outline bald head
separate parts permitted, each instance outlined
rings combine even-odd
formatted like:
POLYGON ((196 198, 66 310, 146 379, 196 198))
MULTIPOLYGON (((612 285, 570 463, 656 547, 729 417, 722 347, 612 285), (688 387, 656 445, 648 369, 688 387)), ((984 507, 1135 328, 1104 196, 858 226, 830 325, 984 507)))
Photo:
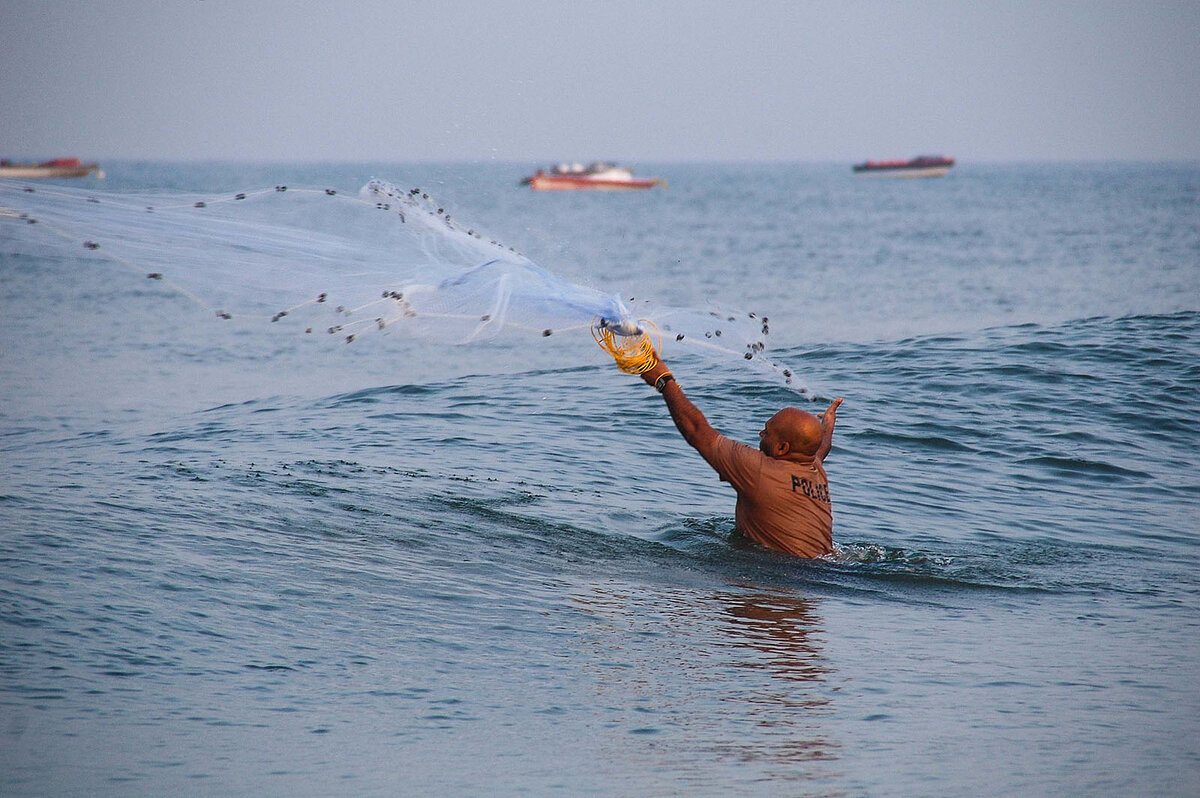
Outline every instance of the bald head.
POLYGON ((791 454, 810 456, 815 455, 820 446, 822 438, 822 429, 820 420, 812 414, 794 407, 786 407, 770 418, 760 433, 760 450, 772 457, 781 457, 791 454))

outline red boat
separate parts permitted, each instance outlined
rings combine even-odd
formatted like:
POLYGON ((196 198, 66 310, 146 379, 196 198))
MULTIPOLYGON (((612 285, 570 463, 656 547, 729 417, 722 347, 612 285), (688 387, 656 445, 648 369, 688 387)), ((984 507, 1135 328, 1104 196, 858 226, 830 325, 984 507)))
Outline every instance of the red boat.
POLYGON ((853 171, 858 174, 899 177, 940 177, 946 175, 955 162, 953 158, 926 155, 906 160, 870 160, 853 166, 853 171))
POLYGON ((533 175, 524 179, 521 184, 529 185, 533 190, 548 191, 579 190, 617 190, 646 189, 658 186, 666 187, 666 181, 659 178, 635 178, 631 169, 604 162, 594 162, 585 168, 580 164, 558 164, 548 171, 540 169, 533 175))
POLYGON ((84 177, 93 173, 102 179, 104 175, 98 164, 82 164, 78 158, 58 158, 38 163, 17 164, 6 160, 0 160, 0 178, 71 178, 84 177))

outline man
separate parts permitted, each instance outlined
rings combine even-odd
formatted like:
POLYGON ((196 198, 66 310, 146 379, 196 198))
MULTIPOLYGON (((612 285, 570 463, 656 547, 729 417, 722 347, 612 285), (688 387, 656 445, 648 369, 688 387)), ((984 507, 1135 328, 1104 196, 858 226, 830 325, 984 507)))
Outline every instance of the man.
POLYGON ((664 396, 670 415, 684 438, 712 466, 722 480, 730 483, 737 492, 735 515, 737 530, 760 545, 809 559, 832 552, 832 510, 827 478, 822 463, 830 451, 837 410, 843 399, 833 401, 821 418, 794 407, 785 407, 769 419, 761 432, 758 451, 722 435, 711 426, 701 411, 687 398, 664 362, 657 358, 654 366, 640 375, 664 396))

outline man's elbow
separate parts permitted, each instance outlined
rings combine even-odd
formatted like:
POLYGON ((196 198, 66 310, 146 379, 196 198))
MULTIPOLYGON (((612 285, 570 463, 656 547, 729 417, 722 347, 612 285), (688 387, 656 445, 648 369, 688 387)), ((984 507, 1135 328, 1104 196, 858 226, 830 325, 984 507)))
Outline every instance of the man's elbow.
POLYGON ((715 429, 708 425, 703 425, 688 431, 684 436, 687 443, 703 455, 710 451, 715 445, 716 441, 719 436, 715 429))

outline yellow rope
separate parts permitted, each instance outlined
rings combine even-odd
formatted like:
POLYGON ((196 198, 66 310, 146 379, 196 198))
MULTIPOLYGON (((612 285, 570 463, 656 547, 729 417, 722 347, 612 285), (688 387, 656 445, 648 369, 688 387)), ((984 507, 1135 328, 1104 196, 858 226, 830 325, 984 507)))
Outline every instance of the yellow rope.
POLYGON ((641 318, 638 325, 643 331, 635 335, 623 335, 615 333, 601 319, 592 326, 592 334, 598 345, 613 357, 621 371, 630 374, 642 374, 653 368, 658 362, 656 351, 661 348, 661 335, 654 323, 641 318), (652 340, 649 331, 653 332, 654 340, 652 340))

